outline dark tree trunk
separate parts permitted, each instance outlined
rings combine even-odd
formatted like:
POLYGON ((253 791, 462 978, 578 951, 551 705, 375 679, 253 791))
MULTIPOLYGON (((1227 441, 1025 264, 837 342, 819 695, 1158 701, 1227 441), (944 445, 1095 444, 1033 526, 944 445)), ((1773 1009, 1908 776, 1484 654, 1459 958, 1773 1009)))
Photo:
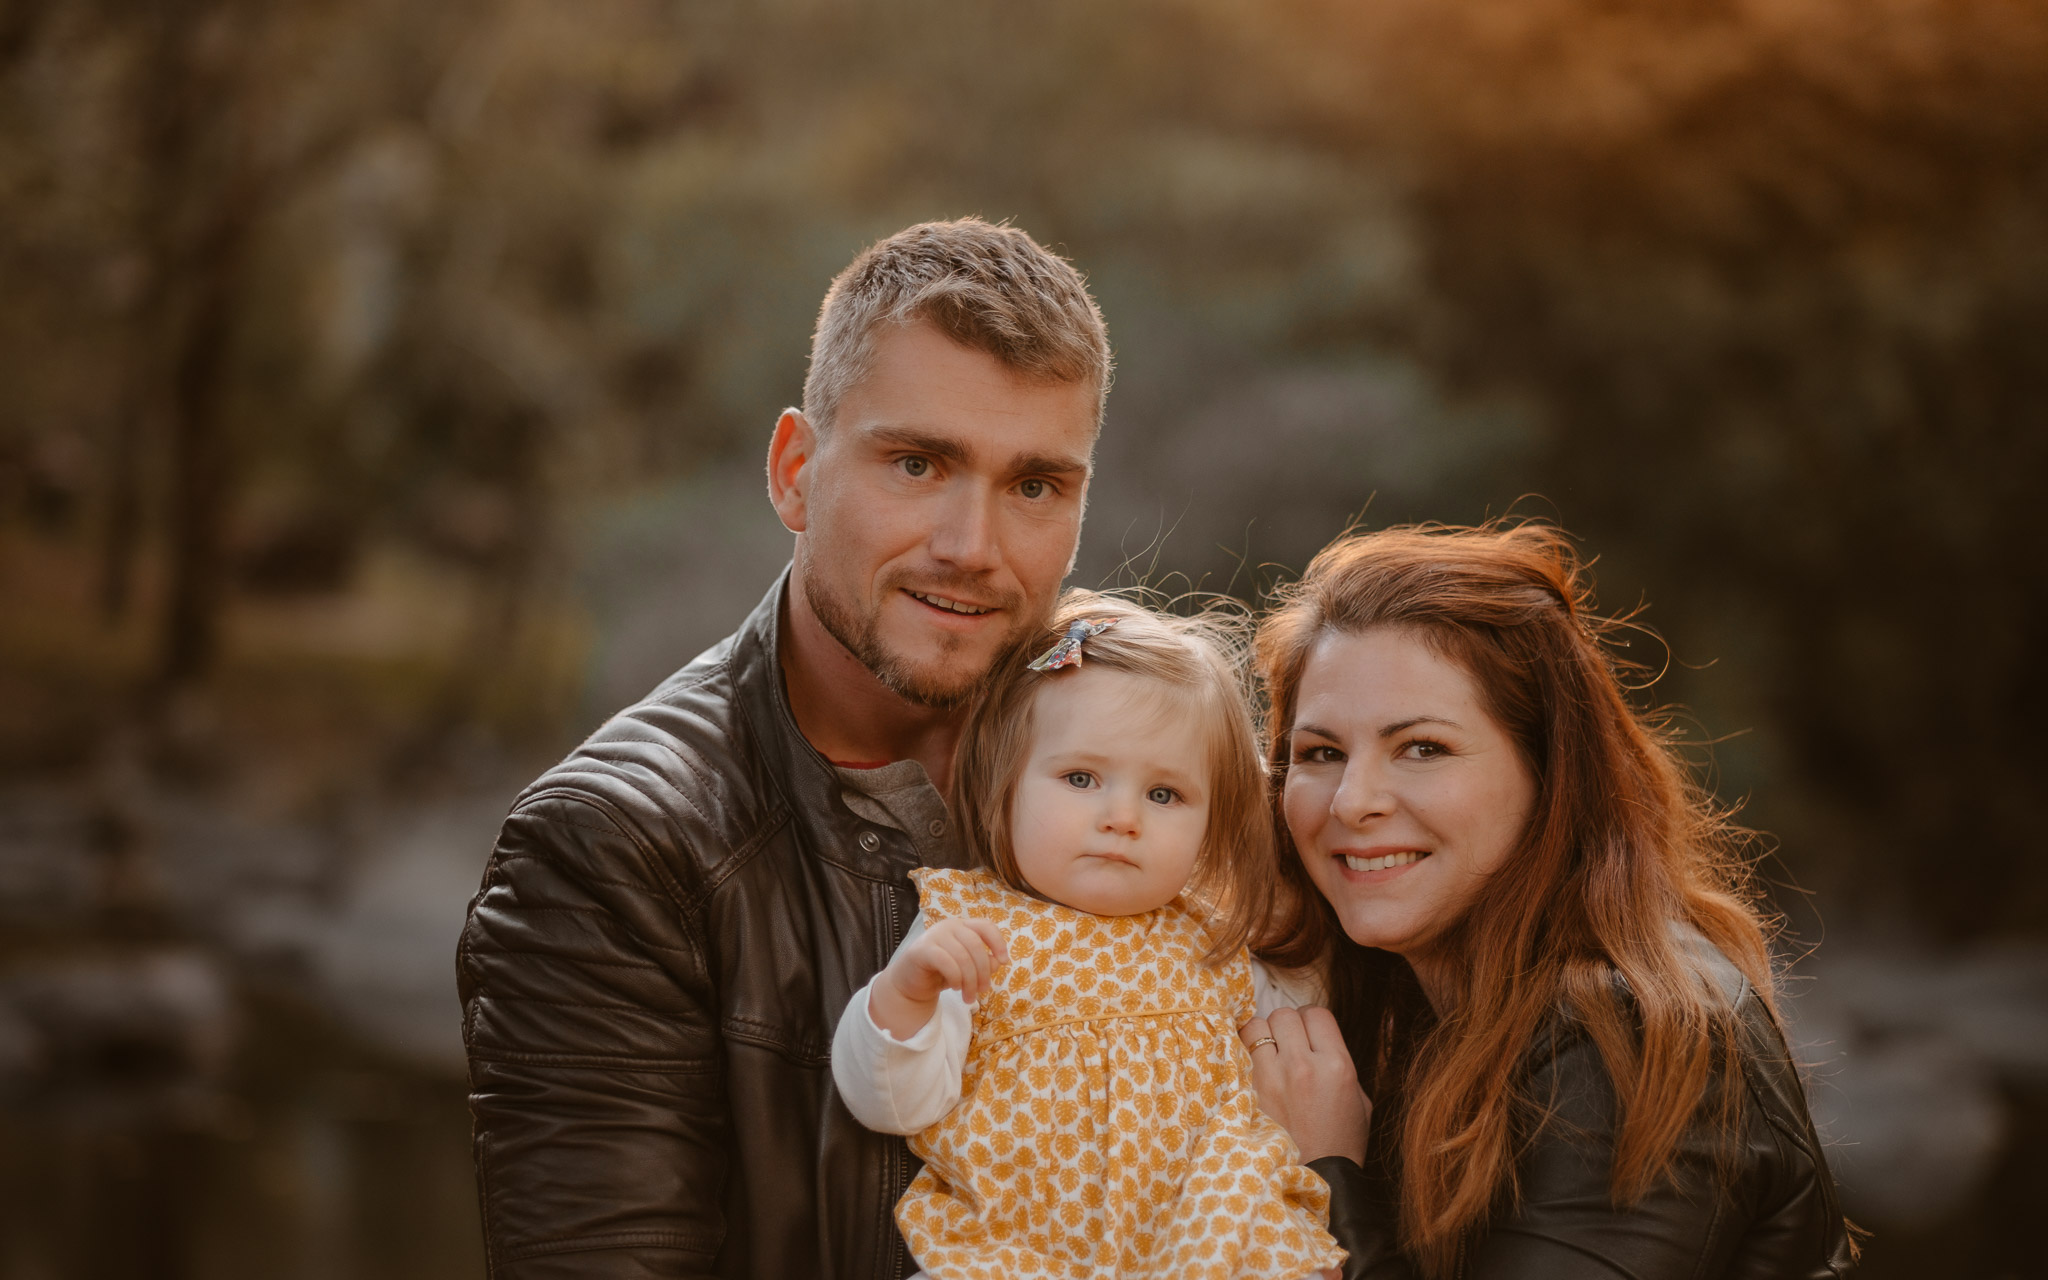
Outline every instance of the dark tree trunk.
POLYGON ((158 674, 165 687, 179 687, 203 678, 217 657, 220 616, 226 588, 225 542, 226 522, 233 494, 234 454, 221 411, 221 395, 232 336, 233 294, 243 229, 238 218, 226 218, 209 239, 214 241, 194 264, 196 296, 187 319, 172 386, 170 559, 158 674))
MULTIPOLYGON (((163 396, 169 475, 166 587, 158 633, 155 678, 161 691, 191 685, 206 675, 218 656, 220 617, 227 589, 226 534, 234 497, 235 455, 224 411, 241 266, 261 193, 234 105, 242 100, 252 14, 246 6, 210 4, 203 0, 161 0, 149 13, 151 61, 140 102, 151 189, 142 206, 153 253, 153 332, 163 356, 150 367, 163 396)), ((109 574, 109 601, 117 578, 109 574)))
POLYGON ((132 368, 128 375, 131 385, 118 409, 108 439, 106 503, 100 545, 99 602, 103 622, 116 627, 127 618, 133 595, 136 559, 141 545, 143 496, 141 451, 145 434, 141 422, 143 397, 137 393, 138 374, 132 368))

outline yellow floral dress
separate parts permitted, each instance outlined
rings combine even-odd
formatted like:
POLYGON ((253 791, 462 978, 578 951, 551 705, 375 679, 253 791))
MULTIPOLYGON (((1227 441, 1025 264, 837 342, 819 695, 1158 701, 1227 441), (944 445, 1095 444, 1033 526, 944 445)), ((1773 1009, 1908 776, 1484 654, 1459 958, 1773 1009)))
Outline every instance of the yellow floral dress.
POLYGON ((1235 1029, 1254 1012, 1250 967, 1243 954, 1213 968, 1200 963, 1208 942, 1200 923, 1176 903, 1137 917, 1098 917, 1014 891, 984 872, 914 870, 927 921, 967 915, 996 922, 1008 939, 1011 960, 976 1006, 959 1105, 908 1141, 926 1164, 897 1206, 897 1220, 914 1257, 934 1280, 1009 1280, 1105 1278, 1184 1280, 1292 1280, 1340 1263, 1344 1255, 1327 1232, 1328 1188, 1299 1162, 1292 1139, 1258 1109, 1250 1084, 1250 1062, 1235 1029))

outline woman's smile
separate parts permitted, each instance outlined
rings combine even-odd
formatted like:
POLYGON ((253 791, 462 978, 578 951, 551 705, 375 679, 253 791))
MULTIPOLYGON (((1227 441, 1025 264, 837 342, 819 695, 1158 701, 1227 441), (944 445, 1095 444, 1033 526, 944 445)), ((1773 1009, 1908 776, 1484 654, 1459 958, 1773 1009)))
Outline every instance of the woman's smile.
POLYGON ((1395 849, 1383 847, 1358 849, 1345 848, 1336 850, 1334 855, 1342 864, 1352 878, 1368 883, 1376 883, 1392 878, 1393 874, 1408 869, 1429 856, 1431 851, 1426 849, 1395 849))

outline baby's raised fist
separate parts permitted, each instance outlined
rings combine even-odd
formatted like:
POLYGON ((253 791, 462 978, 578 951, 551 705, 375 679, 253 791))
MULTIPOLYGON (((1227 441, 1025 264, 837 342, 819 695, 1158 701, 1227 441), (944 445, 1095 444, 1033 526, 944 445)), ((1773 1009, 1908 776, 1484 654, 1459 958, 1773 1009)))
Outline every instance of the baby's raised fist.
POLYGON ((991 921, 962 917, 946 917, 930 924, 921 936, 898 952, 885 971, 883 977, 905 1001, 917 1006, 935 1002, 941 990, 957 990, 965 1002, 972 1005, 991 985, 994 971, 1008 961, 1007 942, 1001 930, 991 921))

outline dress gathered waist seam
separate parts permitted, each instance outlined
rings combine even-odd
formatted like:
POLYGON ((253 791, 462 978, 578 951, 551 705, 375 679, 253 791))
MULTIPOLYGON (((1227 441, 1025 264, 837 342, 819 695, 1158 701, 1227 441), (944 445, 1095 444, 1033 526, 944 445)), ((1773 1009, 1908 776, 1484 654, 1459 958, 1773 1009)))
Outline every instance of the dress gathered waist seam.
POLYGON ((1216 1005, 1201 1005, 1149 1010, 1137 1012, 1108 1012, 1094 1015, 1078 1016, 1041 1021, 1000 1031, 984 1030, 978 1038, 983 1045, 991 1045, 1033 1032, 1077 1024, 1141 1020, 1193 1014, 1206 1014, 1229 1018, 1231 1011, 1216 1005))

